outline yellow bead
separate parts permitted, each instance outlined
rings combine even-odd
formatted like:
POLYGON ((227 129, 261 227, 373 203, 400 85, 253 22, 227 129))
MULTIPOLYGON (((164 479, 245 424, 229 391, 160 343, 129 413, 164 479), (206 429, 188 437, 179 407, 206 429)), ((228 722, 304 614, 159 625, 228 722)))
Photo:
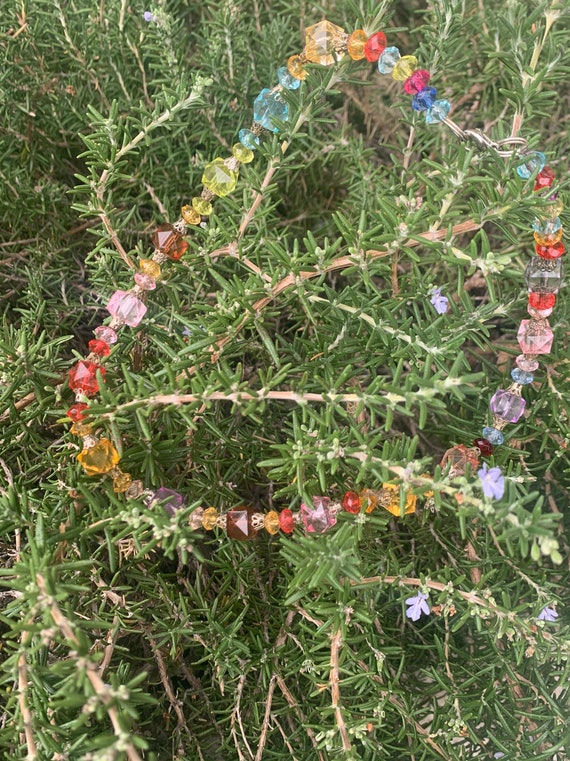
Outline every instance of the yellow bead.
POLYGON ((104 438, 99 440, 95 446, 85 449, 76 457, 84 469, 87 475, 91 476, 105 474, 117 465, 120 459, 119 454, 109 439, 104 438))
MULTIPOLYGON (((391 502, 381 505, 392 514, 398 517, 400 516, 400 488, 398 485, 383 483, 382 488, 386 491, 392 494, 391 502)), ((416 509, 417 496, 409 492, 406 496, 406 501, 404 507, 404 514, 414 513, 416 509)))
POLYGON ((88 435, 92 431, 92 426, 81 422, 77 422, 71 426, 70 431, 74 435, 83 437, 88 435))
POLYGON ((553 219, 559 216, 562 212, 564 208, 564 203, 559 199, 557 199, 537 211, 537 216, 543 219, 553 219))
POLYGON ((404 81, 409 78, 414 71, 418 68, 418 61, 416 57, 411 55, 406 55, 398 59, 394 65, 392 76, 396 81, 404 81))
POLYGON ((116 493, 123 493, 127 491, 132 483, 132 479, 130 473, 121 472, 113 478, 113 491, 116 493))
POLYGON ((291 75, 297 79, 302 80, 306 80, 307 74, 302 57, 299 55, 293 55, 288 59, 287 66, 288 70, 291 75))
POLYGON ((370 513, 377 507, 379 500, 378 493, 373 491, 369 489, 364 489, 358 494, 365 509, 365 513, 370 513))
POLYGON ((201 216, 191 205, 186 205, 181 208, 181 215, 183 219, 187 224, 192 225, 198 225, 201 220, 201 216))
POLYGON ((238 177, 238 172, 228 167, 225 160, 221 158, 217 158, 206 165, 202 178, 202 182, 204 186, 217 196, 222 197, 227 195, 235 189, 238 177))
POLYGON ((305 56, 308 61, 325 66, 331 65, 335 63, 335 52, 345 37, 344 29, 333 24, 326 20, 324 20, 307 28, 305 35, 305 56))
POLYGON ((347 51, 350 57, 354 60, 360 60, 365 57, 364 48, 369 36, 364 31, 359 29, 351 33, 347 42, 347 51))
POLYGON ((160 277, 161 273, 161 269, 159 264, 151 259, 140 259, 139 262, 139 268, 140 272, 156 280, 160 277))
POLYGON ((254 152, 250 149, 240 143, 235 143, 232 148, 232 153, 235 158, 241 163, 245 164, 249 163, 253 160, 254 156, 254 152))
POLYGON ((278 533, 280 529, 279 516, 276 511, 270 511, 265 515, 264 520, 264 528, 269 534, 274 535, 278 533))
POLYGON ((208 507, 204 512, 202 518, 202 525, 205 530, 210 530, 214 529, 217 523, 218 513, 217 509, 214 507, 208 507))
POLYGON ((192 200, 192 206, 195 211, 202 216, 207 216, 211 215, 213 208, 211 202, 203 198, 199 197, 193 197, 192 200))

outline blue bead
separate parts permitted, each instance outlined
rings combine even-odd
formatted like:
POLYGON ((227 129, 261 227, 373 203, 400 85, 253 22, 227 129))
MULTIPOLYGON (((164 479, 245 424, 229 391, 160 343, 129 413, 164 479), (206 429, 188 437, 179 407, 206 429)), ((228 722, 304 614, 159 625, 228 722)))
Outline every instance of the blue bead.
POLYGON ((555 217, 547 220, 535 218, 532 224, 533 229, 538 232, 544 235, 551 235, 557 232, 562 226, 561 221, 559 217, 555 217))
POLYGON ((482 430, 483 437, 487 439, 492 445, 501 445, 504 441, 504 437, 502 433, 498 430, 493 427, 484 427, 482 430))
POLYGON ((398 48, 394 46, 386 47, 380 56, 377 63, 378 71, 382 74, 386 74, 391 73, 394 68, 395 64, 401 56, 398 48))
POLYGON ((238 136, 239 142, 247 148, 251 150, 257 150, 259 145, 260 141, 259 137, 250 130, 244 128, 239 131, 238 136))
POLYGON ((279 82, 285 89, 294 90, 298 89, 300 87, 301 81, 291 75, 287 68, 283 66, 279 68, 277 73, 279 82))
POLYGON ((278 128, 273 123, 273 119, 277 119, 281 121, 287 121, 288 117, 288 104, 282 100, 278 92, 264 88, 256 98, 253 105, 254 109, 253 119, 266 129, 273 132, 279 132, 278 128))
POLYGON ((417 111, 424 111, 432 107, 436 99, 436 88, 427 86, 413 96, 412 103, 412 108, 417 111))
POLYGON ((528 179, 536 172, 540 172, 546 164, 546 157, 544 153, 536 151, 526 157, 523 163, 517 166, 516 170, 520 177, 524 179, 528 179))
POLYGON ((436 100, 431 107, 426 110, 426 123, 429 124, 439 123, 445 119, 450 111, 451 105, 448 100, 436 100))
POLYGON ((523 370, 519 368, 514 368, 511 372, 511 376, 514 381, 519 384, 526 385, 532 383, 534 379, 534 375, 531 373, 523 370))

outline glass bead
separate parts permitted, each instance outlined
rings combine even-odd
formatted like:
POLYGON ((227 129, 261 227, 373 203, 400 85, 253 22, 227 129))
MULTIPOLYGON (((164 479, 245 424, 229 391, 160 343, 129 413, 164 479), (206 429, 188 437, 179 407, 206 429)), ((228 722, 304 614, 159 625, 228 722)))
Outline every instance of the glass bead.
POLYGON ((504 440, 504 436, 502 432, 493 427, 484 427, 482 430, 482 434, 492 445, 497 446, 503 444, 504 440))
POLYGON ((529 315, 533 318, 537 320, 541 320, 545 319, 551 315, 553 311, 553 308, 543 309, 542 310, 534 308, 530 306, 527 306, 527 311, 529 315))
POLYGON ((517 422, 523 414, 526 406, 526 401, 520 396, 503 389, 498 389, 490 400, 489 407, 492 413, 509 422, 517 422))
POLYGON ((226 514, 226 529, 228 537, 235 540, 243 541, 252 539, 257 533, 252 524, 252 517, 256 511, 251 507, 240 506, 240 507, 230 509, 226 514))
POLYGON ((204 512, 202 518, 202 527, 206 530, 212 530, 216 527, 218 516, 218 510, 214 507, 208 507, 204 512))
POLYGON ((401 57, 399 49, 393 45, 385 49, 379 57, 377 66, 380 74, 388 74, 392 72, 396 64, 401 57))
MULTIPOLYGON (((444 468, 450 465, 450 476, 464 475, 469 465, 472 471, 478 464, 479 458, 477 451, 473 448, 469 448, 462 444, 449 448, 444 454, 440 464, 444 468)), ((489 437, 482 434, 490 441, 489 437)))
POLYGON ((406 55, 398 58, 395 63, 392 72, 392 77, 398 81, 404 81, 408 79, 418 67, 418 61, 416 57, 412 55, 406 55))
POLYGON ((113 478, 113 491, 116 493, 122 493, 126 492, 129 488, 132 482, 132 478, 130 474, 125 472, 121 472, 113 478))
POLYGON ((525 281, 530 292, 539 294, 556 293, 559 289, 564 276, 564 269, 559 259, 551 260, 547 260, 533 255, 525 270, 525 281))
POLYGON ((196 507, 189 517, 189 525, 192 530, 199 530, 202 526, 202 521, 204 513, 204 507, 196 507))
POLYGON ((122 320, 123 322, 131 327, 136 327, 142 320, 147 310, 146 305, 132 293, 121 290, 117 290, 106 304, 106 308, 112 316, 122 320))
POLYGON ((267 532, 271 535, 275 535, 279 533, 280 525, 279 514, 275 511, 269 511, 264 517, 264 527, 267 532))
MULTIPOLYGON (((381 500, 382 507, 398 518, 401 514, 400 507, 400 486, 394 484, 384 483, 382 485, 383 490, 389 495, 390 499, 385 499, 381 500)), ((416 509, 417 495, 407 492, 404 505, 404 514, 414 513, 416 509)))
POLYGON ((203 185, 215 195, 219 197, 225 196, 232 192, 236 187, 238 176, 238 172, 229 168, 226 164, 224 159, 220 158, 216 158, 205 166, 202 178, 203 185))
POLYGON ((79 402, 74 404, 67 410, 66 414, 72 421, 77 422, 84 420, 87 416, 83 414, 86 409, 88 409, 88 405, 85 403, 79 402))
POLYGON ((254 152, 240 143, 235 143, 232 148, 232 154, 240 163, 245 164, 252 162, 254 158, 254 152))
POLYGON ((334 52, 344 39, 345 33, 341 27, 337 26, 326 20, 322 21, 307 28, 305 34, 305 46, 304 53, 307 61, 325 66, 329 66, 335 63, 335 59, 334 52))
POLYGON ((523 354, 519 354, 515 359, 517 366, 522 370, 528 372, 533 372, 539 368, 539 362, 532 356, 528 356, 523 354))
POLYGON ((302 503, 300 511, 302 520, 306 530, 309 533, 323 533, 336 524, 337 520, 336 516, 329 510, 330 499, 323 497, 315 497, 313 500, 314 504, 312 508, 302 503))
POLYGON ((559 241, 551 245, 536 245, 536 254, 542 258, 551 260, 556 259, 562 256, 565 251, 565 247, 563 241, 559 241))
POLYGON ((141 480, 133 480, 125 492, 126 499, 137 499, 141 497, 144 492, 144 486, 141 480))
POLYGON ((294 523, 293 512, 289 509, 285 508, 279 512, 279 525, 281 530, 285 533, 293 533, 294 527, 294 523))
POLYGON ((81 422, 77 422, 72 425, 70 429, 72 434, 80 437, 84 437, 89 436, 92 430, 92 426, 81 422))
POLYGON ((536 218, 531 225, 534 230, 542 235, 546 235, 551 236, 556 234, 562 228, 561 219, 557 216, 553 218, 545 219, 536 218))
POLYGON ((151 236, 152 243, 158 250, 169 258, 176 261, 180 259, 186 251, 188 247, 188 243, 184 240, 178 231, 170 224, 163 224, 158 227, 151 236))
MULTIPOLYGON (((287 67, 290 74, 294 77, 300 80, 305 80, 307 76, 307 72, 304 66, 304 59, 299 55, 293 55, 289 57, 287 63, 287 67)), ((241 138, 240 136, 240 141, 243 142, 241 138)))
POLYGON ((421 112, 432 108, 436 100, 436 89, 433 87, 426 87, 412 97, 412 108, 416 111, 421 112))
POLYGON ((516 170, 520 177, 524 179, 530 178, 534 172, 541 172, 544 168, 546 164, 546 157, 544 153, 537 151, 526 156, 524 162, 517 166, 516 170))
POLYGON ((517 335, 518 342, 523 353, 533 355, 550 353, 553 341, 554 334, 549 325, 548 320, 522 320, 517 335))
POLYGON ((448 115, 451 108, 451 104, 448 100, 442 99, 444 100, 436 100, 431 107, 427 109, 425 119, 426 117, 426 124, 434 124, 443 121, 448 115))
POLYGON ((491 443, 487 439, 483 438, 478 438, 473 441, 473 447, 478 448, 482 456, 489 457, 493 454, 493 447, 491 443))
POLYGON ((513 380, 515 382, 522 385, 528 385, 534 381, 534 376, 532 373, 524 371, 517 367, 511 371, 511 377, 513 380))
POLYGON ((99 339, 104 341, 108 344, 111 345, 116 343, 118 339, 117 333, 111 328, 107 326, 98 326, 94 331, 95 336, 99 339))
POLYGON ((238 136, 239 142, 245 147, 253 151, 257 150, 259 146, 260 140, 258 136, 250 130, 244 128, 239 131, 238 136))
POLYGON ((102 475, 106 473, 116 466, 120 459, 119 454, 110 440, 106 438, 102 438, 92 447, 85 449, 77 455, 77 459, 85 471, 88 476, 102 475))
POLYGON ((69 387, 73 390, 82 392, 87 396, 95 395, 99 390, 99 385, 97 377, 97 372, 101 372, 101 376, 105 376, 105 368, 102 367, 90 361, 80 360, 76 364, 69 372, 69 387))
POLYGON ((556 198, 552 198, 550 203, 546 205, 537 211, 537 216, 542 219, 548 219, 557 218, 562 213, 564 209, 564 205, 561 199, 556 198))
POLYGON ((287 121, 289 113, 289 106, 281 97, 278 91, 269 90, 268 88, 264 88, 256 98, 253 105, 254 113, 253 117, 255 122, 259 123, 262 127, 269 131, 278 132, 279 128, 274 125, 273 120, 287 121))
POLYGON ((213 208, 211 201, 201 197, 192 197, 191 204, 193 209, 201 216, 209 216, 212 214, 213 208))
POLYGON ((286 89, 291 90, 295 90, 300 87, 301 81, 299 78, 292 76, 287 67, 283 67, 278 68, 277 74, 280 85, 286 89))
POLYGON ((138 263, 139 271, 142 273, 151 277, 155 280, 158 280, 161 274, 161 268, 159 264, 151 259, 140 259, 138 263))
POLYGON ((181 209, 181 215, 184 221, 189 225, 196 225, 200 224, 201 220, 201 215, 190 205, 184 205, 181 209))
POLYGON ((370 513, 377 507, 379 500, 378 492, 369 489, 365 489, 360 492, 358 496, 360 497, 361 503, 364 508, 365 513, 370 513))
POLYGON ((368 39, 368 35, 363 30, 359 29, 352 32, 349 36, 347 42, 347 51, 349 56, 355 61, 362 60, 365 56, 364 47, 368 39))
POLYGON ((538 191, 551 186, 554 180, 555 176, 554 172, 551 167, 545 166, 537 175, 535 179, 534 191, 538 191))
POLYGON ((541 310, 545 310, 553 307, 556 301, 556 295, 550 292, 544 293, 538 293, 532 292, 529 293, 528 302, 531 307, 541 310))
POLYGON ((153 493, 151 507, 158 503, 162 503, 161 506, 170 516, 173 516, 177 510, 182 509, 185 505, 185 497, 180 493, 174 490, 164 487, 160 487, 153 493))
POLYGON ((156 289, 156 283, 155 279, 150 276, 140 272, 136 272, 134 276, 135 283, 142 289, 146 291, 150 291, 156 289))
POLYGON ((418 69, 412 73, 410 77, 404 82, 404 91, 408 94, 414 95, 422 91, 429 84, 430 78, 430 72, 424 69, 418 69))
POLYGON ((382 32, 377 32, 370 37, 365 44, 364 49, 364 54, 367 60, 372 63, 377 62, 380 56, 386 48, 387 42, 386 35, 382 32))
POLYGON ((104 341, 100 339, 93 339, 88 342, 88 346, 89 352, 97 355, 101 357, 105 357, 109 355, 111 350, 108 344, 104 341))
POLYGON ((359 495, 353 491, 349 491, 345 493, 342 504, 345 511, 355 514, 359 513, 361 508, 361 503, 359 495))
POLYGON ((535 242, 539 245, 547 246, 551 246, 557 243, 562 239, 563 235, 563 230, 562 227, 552 234, 544 234, 535 230, 534 235, 535 242))

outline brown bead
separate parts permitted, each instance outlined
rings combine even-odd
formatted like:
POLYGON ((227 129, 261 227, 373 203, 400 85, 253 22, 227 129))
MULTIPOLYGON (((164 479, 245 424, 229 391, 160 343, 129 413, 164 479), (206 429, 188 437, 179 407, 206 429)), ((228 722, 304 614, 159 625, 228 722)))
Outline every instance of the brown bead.
POLYGON ((251 539, 255 536, 256 532, 252 524, 252 517, 256 511, 250 507, 241 506, 237 508, 233 508, 228 511, 226 515, 226 530, 229 538, 237 540, 247 540, 251 539))

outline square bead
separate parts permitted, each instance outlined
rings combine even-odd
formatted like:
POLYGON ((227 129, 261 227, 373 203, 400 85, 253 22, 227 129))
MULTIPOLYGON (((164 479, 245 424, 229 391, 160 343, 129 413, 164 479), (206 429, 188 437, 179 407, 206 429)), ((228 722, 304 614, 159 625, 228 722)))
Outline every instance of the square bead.
POLYGON ((253 538, 257 534, 252 525, 252 518, 255 512, 254 508, 242 506, 230 509, 226 514, 226 529, 228 537, 235 540, 248 540, 253 538))

